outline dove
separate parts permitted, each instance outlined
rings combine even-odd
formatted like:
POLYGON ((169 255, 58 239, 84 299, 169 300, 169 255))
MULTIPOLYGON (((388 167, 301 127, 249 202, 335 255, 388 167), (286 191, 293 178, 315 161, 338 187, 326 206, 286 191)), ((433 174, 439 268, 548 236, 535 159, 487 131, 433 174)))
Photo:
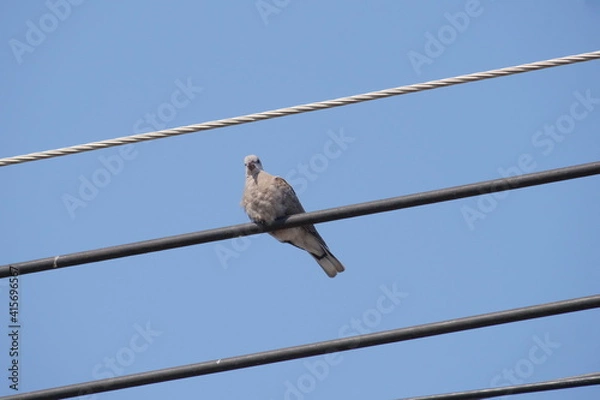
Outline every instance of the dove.
MULTIPOLYGON (((246 171, 245 186, 241 204, 251 221, 260 224, 269 224, 283 217, 306 212, 305 211, 292 187, 283 178, 264 172, 260 159, 255 155, 248 155, 244 160, 246 171)), ((332 254, 327 245, 314 226, 312 225, 276 230, 269 233, 279 241, 293 245, 308 252, 322 268, 328 276, 332 278, 345 269, 339 260, 332 254)))

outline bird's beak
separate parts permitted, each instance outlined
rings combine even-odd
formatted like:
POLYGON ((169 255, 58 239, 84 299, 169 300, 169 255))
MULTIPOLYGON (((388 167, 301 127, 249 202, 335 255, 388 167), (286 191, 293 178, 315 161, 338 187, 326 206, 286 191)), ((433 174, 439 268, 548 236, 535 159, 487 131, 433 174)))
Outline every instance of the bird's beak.
POLYGON ((248 170, 251 172, 256 168, 255 164, 252 162, 250 162, 247 166, 248 170))

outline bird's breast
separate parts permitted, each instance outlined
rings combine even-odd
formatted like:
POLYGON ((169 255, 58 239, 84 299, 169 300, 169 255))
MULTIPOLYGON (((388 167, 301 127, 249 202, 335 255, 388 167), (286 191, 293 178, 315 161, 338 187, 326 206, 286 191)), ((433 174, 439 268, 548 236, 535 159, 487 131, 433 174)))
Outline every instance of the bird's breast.
POLYGON ((249 217, 254 221, 262 221, 270 223, 283 216, 286 215, 284 207, 283 196, 281 192, 276 190, 274 186, 268 184, 260 179, 256 180, 251 178, 246 180, 246 187, 244 197, 242 203, 245 210, 249 217))

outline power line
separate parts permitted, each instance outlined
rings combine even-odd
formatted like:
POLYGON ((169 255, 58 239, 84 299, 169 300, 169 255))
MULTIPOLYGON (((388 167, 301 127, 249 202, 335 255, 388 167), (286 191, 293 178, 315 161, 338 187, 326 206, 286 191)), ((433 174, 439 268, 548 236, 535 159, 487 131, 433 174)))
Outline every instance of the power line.
POLYGON ((590 296, 496 312, 397 329, 279 349, 164 369, 48 389, 6 397, 6 399, 22 400, 45 399, 59 399, 104 392, 222 372, 235 370, 337 352, 423 338, 474 329, 579 311, 596 308, 600 308, 600 295, 590 296))
POLYGON ((596 385, 600 384, 600 373, 573 376, 549 381, 524 384, 504 387, 483 389, 452 393, 417 397, 406 398, 402 400, 472 400, 502 396, 547 391, 596 385))
POLYGON ((326 222, 430 204, 491 193, 550 183, 600 174, 600 161, 506 178, 493 180, 385 199, 350 205, 290 216, 287 220, 268 226, 260 226, 253 223, 249 223, 207 230, 115 246, 0 266, 0 278, 17 274, 21 275, 89 263, 171 249, 267 232, 285 227, 293 227, 309 224, 326 222))
POLYGON ((600 51, 585 53, 497 69, 415 84, 371 92, 324 101, 316 102, 225 119, 216 120, 198 124, 117 138, 45 151, 10 157, 0 159, 0 167, 15 164, 62 156, 111 147, 202 131, 264 120, 352 104, 367 101, 461 84, 538 70, 592 60, 600 58, 600 51))

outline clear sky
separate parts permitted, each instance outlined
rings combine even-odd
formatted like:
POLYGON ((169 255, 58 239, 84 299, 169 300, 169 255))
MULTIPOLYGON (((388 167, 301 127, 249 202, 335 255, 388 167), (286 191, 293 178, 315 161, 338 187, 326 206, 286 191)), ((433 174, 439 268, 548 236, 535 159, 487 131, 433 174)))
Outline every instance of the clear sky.
MULTIPOLYGON (((346 272, 330 280, 308 254, 265 235, 179 249, 23 276, 19 279, 20 365, 19 393, 364 333, 403 327, 599 293, 600 177, 588 178, 317 225, 332 251, 346 266, 346 272)), ((5 157, 251 113, 600 49, 600 0, 315 1, 279 0, 221 2, 175 1, 5 0, 0 3, 1 126, 0 157, 5 157)), ((257 153, 267 171, 290 179, 307 210, 317 210, 599 160, 600 152, 600 61, 584 63, 234 127, 1 168, 0 264, 10 263, 248 222, 239 204, 244 184, 243 156, 257 153)), ((588 311, 348 352, 329 359, 318 357, 100 394, 95 399, 164 398, 273 399, 388 399, 545 380, 600 370, 599 311, 588 311)), ((523 396, 528 399, 598 399, 599 387, 523 396)), ((13 394, 8 377, 10 337, 4 334, 0 344, 0 394, 13 394)), ((9 331, 10 318, 7 279, 0 286, 1 324, 9 331)))

